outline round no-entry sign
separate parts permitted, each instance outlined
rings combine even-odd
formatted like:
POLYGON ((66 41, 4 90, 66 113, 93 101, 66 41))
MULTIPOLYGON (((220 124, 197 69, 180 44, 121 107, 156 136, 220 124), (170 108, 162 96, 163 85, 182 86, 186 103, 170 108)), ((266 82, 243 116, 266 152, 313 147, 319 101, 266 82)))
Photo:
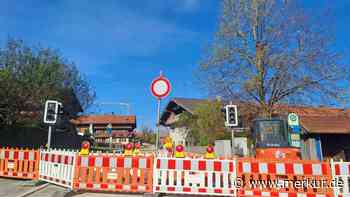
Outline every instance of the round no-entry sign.
POLYGON ((171 87, 170 83, 168 79, 162 76, 160 76, 154 80, 153 81, 151 85, 151 91, 153 95, 159 99, 161 99, 165 97, 170 93, 171 87))

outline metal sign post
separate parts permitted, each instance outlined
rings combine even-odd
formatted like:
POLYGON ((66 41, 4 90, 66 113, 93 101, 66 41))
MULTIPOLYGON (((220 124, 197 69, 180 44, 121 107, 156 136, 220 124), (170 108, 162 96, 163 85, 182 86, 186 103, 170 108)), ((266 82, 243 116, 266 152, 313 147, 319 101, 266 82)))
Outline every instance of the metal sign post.
POLYGON ((156 140, 156 144, 155 148, 156 150, 156 154, 158 154, 159 146, 160 130, 160 113, 161 99, 158 99, 158 103, 157 114, 157 127, 156 140))
POLYGON ((231 147, 232 145, 231 151, 232 149, 232 155, 235 155, 235 151, 236 153, 235 148, 235 139, 234 132, 234 128, 231 128, 231 137, 232 143, 231 147))
POLYGON ((51 145, 52 126, 56 124, 58 118, 59 112, 60 111, 62 110, 62 103, 59 102, 54 100, 47 100, 45 103, 44 115, 43 122, 49 125, 48 132, 47 148, 50 149, 51 145))
POLYGON ((232 155, 235 155, 236 151, 235 150, 235 138, 234 134, 235 132, 234 127, 237 127, 238 125, 238 115, 237 106, 232 104, 232 102, 230 102, 230 104, 225 106, 226 112, 225 114, 226 118, 225 125, 229 128, 231 129, 231 149, 232 155))
POLYGON ((50 149, 51 143, 51 137, 52 129, 52 125, 49 125, 48 135, 47 148, 50 149))
POLYGON ((109 135, 109 146, 111 152, 112 150, 112 125, 110 122, 107 126, 107 131, 109 135))
POLYGON ((151 91, 154 97, 155 96, 156 97, 158 101, 157 110, 157 128, 155 149, 156 154, 158 154, 159 145, 160 131, 160 115, 161 99, 169 95, 171 88, 171 86, 169 80, 162 75, 162 72, 160 72, 160 76, 153 80, 153 81, 151 85, 151 91))

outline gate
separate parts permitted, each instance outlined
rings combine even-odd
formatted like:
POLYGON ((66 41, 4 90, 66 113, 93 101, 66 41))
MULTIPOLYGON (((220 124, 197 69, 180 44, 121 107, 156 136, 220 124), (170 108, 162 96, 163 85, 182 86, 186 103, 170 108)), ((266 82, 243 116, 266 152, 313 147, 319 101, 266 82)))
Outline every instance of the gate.
POLYGON ((331 161, 331 165, 334 185, 333 189, 334 191, 334 197, 350 197, 350 162, 337 162, 331 161))
POLYGON ((186 194, 207 195, 211 195, 234 196, 236 188, 235 183, 236 174, 235 169, 235 160, 216 160, 202 159, 180 158, 156 158, 156 162, 154 170, 154 174, 153 191, 156 193, 169 193, 186 194))
POLYGON ((153 164, 154 156, 129 156, 110 154, 91 154, 88 156, 78 156, 74 178, 74 190, 108 191, 111 192, 126 192, 139 193, 150 192, 152 191, 153 173, 153 164))
POLYGON ((77 153, 73 151, 59 150, 53 149, 55 150, 41 150, 40 152, 41 158, 40 156, 39 179, 41 180, 62 186, 72 189, 73 184, 72 180, 73 180, 74 171, 75 159, 77 153))
POLYGON ((39 151, 26 149, 0 148, 0 176, 13 178, 28 179, 36 179, 38 178, 39 156, 39 151))
POLYGON ((292 160, 288 161, 282 160, 277 160, 273 161, 271 160, 239 158, 237 166, 237 179, 242 180, 242 184, 238 191, 238 196, 262 196, 266 197, 275 196, 316 196, 323 197, 332 195, 332 188, 329 186, 332 180, 331 170, 328 162, 292 160))

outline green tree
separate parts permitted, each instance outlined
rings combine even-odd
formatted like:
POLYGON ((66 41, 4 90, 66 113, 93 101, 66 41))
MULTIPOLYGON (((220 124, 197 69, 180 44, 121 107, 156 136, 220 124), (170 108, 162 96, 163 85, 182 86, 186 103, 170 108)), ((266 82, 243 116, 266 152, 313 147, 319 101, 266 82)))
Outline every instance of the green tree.
POLYGON ((176 126, 181 127, 186 127, 188 130, 188 140, 196 144, 203 145, 214 144, 215 140, 222 139, 230 139, 230 133, 226 132, 224 116, 223 112, 221 110, 221 102, 217 101, 207 101, 206 103, 196 106, 192 114, 188 112, 185 112, 180 115, 179 119, 176 124, 176 126))
MULTIPOLYGON (((9 39, 4 47, 0 49, 0 125, 7 126, 22 124, 27 120, 31 123, 40 123, 42 118, 42 113, 44 108, 44 104, 47 99, 56 99, 62 101, 66 101, 73 94, 76 96, 83 109, 89 106, 92 102, 94 98, 94 92, 82 74, 78 70, 74 63, 64 58, 55 50, 38 46, 34 47, 30 47, 20 40, 13 39, 9 39)), ((71 106, 64 106, 67 108, 73 107, 71 106)))
POLYGON ((156 142, 156 135, 155 131, 154 131, 151 129, 147 127, 143 127, 141 130, 142 132, 142 136, 141 138, 142 142, 150 143, 151 144, 155 144, 156 142))
POLYGON ((345 105, 349 101, 350 75, 350 65, 344 64, 339 53, 332 46, 334 42, 329 15, 323 13, 319 15, 314 12, 310 15, 299 5, 300 1, 268 0, 224 0, 222 4, 222 10, 216 35, 209 49, 209 53, 204 59, 200 67, 200 75, 212 95, 220 95, 225 99, 251 103, 262 117, 271 117, 279 103, 298 104, 312 104, 345 105))

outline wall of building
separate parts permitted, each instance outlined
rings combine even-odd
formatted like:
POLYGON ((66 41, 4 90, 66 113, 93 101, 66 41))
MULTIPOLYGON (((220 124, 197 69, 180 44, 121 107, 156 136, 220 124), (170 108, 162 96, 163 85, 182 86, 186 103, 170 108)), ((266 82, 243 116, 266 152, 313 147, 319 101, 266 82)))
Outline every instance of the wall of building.
POLYGON ((188 129, 184 127, 179 127, 181 128, 177 128, 169 129, 169 134, 171 138, 173 141, 174 146, 181 144, 186 145, 186 139, 188 131, 188 129))

